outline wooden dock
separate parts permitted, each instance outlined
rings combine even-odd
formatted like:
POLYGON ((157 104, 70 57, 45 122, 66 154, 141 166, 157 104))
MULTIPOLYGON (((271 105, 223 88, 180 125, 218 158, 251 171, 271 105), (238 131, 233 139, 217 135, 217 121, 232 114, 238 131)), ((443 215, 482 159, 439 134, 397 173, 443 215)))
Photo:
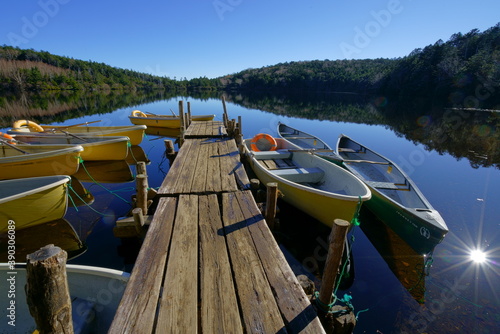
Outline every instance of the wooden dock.
POLYGON ((258 208, 248 187, 249 181, 242 164, 235 140, 228 137, 226 129, 221 122, 195 122, 187 129, 184 142, 178 154, 158 192, 161 197, 132 272, 131 277, 110 329, 110 333, 325 333, 313 308, 284 257, 258 208))

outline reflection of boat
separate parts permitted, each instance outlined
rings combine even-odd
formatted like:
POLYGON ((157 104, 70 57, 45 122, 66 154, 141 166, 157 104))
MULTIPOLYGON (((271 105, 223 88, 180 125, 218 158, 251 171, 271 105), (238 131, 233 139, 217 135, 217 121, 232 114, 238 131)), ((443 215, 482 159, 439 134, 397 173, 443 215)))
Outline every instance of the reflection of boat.
MULTIPOLYGON (((85 252, 87 248, 81 240, 71 224, 63 218, 60 219, 54 220, 20 230, 16 230, 15 238, 16 242, 16 259, 25 260, 27 255, 34 252, 48 244, 52 244, 56 245, 67 252, 69 260, 85 252)), ((7 246, 7 233, 0 235, 0 262, 6 262, 8 253, 7 246)))
POLYGON ((315 154, 326 158, 330 157, 332 162, 339 164, 341 159, 328 144, 319 138, 315 136, 294 128, 293 128, 282 123, 278 123, 278 133, 280 137, 302 149, 315 150, 315 154))
MULTIPOLYGON (((181 123, 179 116, 170 115, 166 115, 146 114, 138 110, 134 110, 129 118, 132 124, 139 125, 145 125, 149 127, 180 128, 181 123)), ((191 117, 192 121, 211 121, 216 115, 192 115, 191 117)))
POLYGON ((128 154, 129 138, 122 136, 121 137, 115 136, 86 136, 82 137, 69 134, 53 134, 49 136, 43 136, 27 134, 16 134, 13 138, 27 144, 44 145, 58 146, 61 148, 69 147, 69 145, 80 145, 85 149, 81 154, 81 158, 85 161, 108 160, 122 160, 126 158, 128 154))
POLYGON ((7 146, 0 143, 0 179, 10 179, 28 177, 55 175, 72 175, 77 172, 79 165, 80 155, 84 148, 78 145, 62 149, 56 146, 42 145, 17 145, 7 146))
POLYGON ((146 130, 146 134, 151 135, 157 136, 161 136, 173 138, 176 138, 180 136, 180 128, 169 128, 153 126, 148 126, 146 130))
POLYGON ((418 253, 383 222, 378 219, 368 210, 362 210, 361 219, 362 222, 361 227, 364 233, 383 258, 395 276, 408 291, 415 300, 420 303, 424 303, 425 293, 425 278, 431 258, 418 253))
POLYGON ((441 216, 432 206, 408 176, 393 162, 344 135, 340 135, 337 145, 337 151, 343 159, 344 166, 368 185, 372 191, 373 197, 367 204, 368 208, 419 253, 425 254, 431 251, 437 243, 441 242, 448 230, 446 223, 441 216))
POLYGON ((144 162, 148 164, 151 162, 148 158, 144 150, 141 146, 133 146, 129 147, 129 153, 127 157, 126 162, 129 164, 135 164, 140 161, 144 162))
POLYGON ((90 161, 82 163, 82 164, 78 171, 74 176, 78 178, 81 181, 93 182, 95 181, 105 183, 117 183, 128 182, 134 180, 134 177, 128 164, 124 159, 119 161, 90 161))
POLYGON ((250 150, 251 143, 249 139, 245 140, 246 153, 251 159, 250 163, 253 170, 262 183, 277 182, 279 190, 284 194, 283 200, 304 211, 324 224, 332 227, 333 219, 340 218, 350 222, 354 217, 361 202, 370 199, 371 195, 369 189, 360 180, 344 169, 334 164, 309 153, 298 150, 294 146, 282 139, 275 139, 278 149, 274 151, 260 151, 250 150))
POLYGON ((34 134, 45 136, 49 136, 55 133, 62 133, 63 131, 80 136, 125 136, 130 138, 131 145, 139 145, 142 141, 146 127, 144 125, 128 126, 91 126, 85 125, 81 126, 49 125, 39 125, 31 121, 28 123, 24 120, 15 122, 13 128, 7 133, 14 134, 21 132, 30 132, 34 134), (39 131, 44 131, 43 133, 39 131))
MULTIPOLYGON (((73 320, 75 332, 83 333, 106 333, 113 319, 130 275, 121 271, 104 268, 67 264, 66 268, 69 290, 72 301, 73 320)), ((0 332, 4 334, 17 333, 33 333, 37 327, 29 312, 25 291, 22 287, 26 285, 26 270, 24 265, 17 265, 13 270, 6 264, 0 264, 1 277, 7 277, 7 272, 15 278, 17 288, 15 294, 15 327, 8 324, 9 316, 9 311, 6 306, 1 308, 0 315, 5 321, 0 322, 0 332)), ((0 288, 0 296, 8 296, 9 284, 1 283, 0 288)))
POLYGON ((48 176, 44 177, 38 177, 9 180, 0 181, 0 233, 4 233, 13 229, 17 231, 22 229, 49 221, 61 218, 65 215, 67 208, 67 184, 70 180, 70 176, 48 176))
POLYGON ((83 185, 75 176, 71 176, 70 186, 70 190, 68 194, 70 200, 70 204, 73 206, 91 205, 94 201, 94 197, 83 185))

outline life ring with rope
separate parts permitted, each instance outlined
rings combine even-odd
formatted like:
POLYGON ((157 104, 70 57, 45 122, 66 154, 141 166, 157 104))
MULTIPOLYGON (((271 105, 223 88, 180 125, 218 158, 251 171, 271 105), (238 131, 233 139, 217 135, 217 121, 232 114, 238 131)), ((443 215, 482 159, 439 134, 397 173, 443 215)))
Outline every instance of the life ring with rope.
POLYGON ((147 117, 147 115, 139 110, 133 110, 132 112, 132 116, 135 117, 147 117))
POLYGON ((43 132, 44 130, 41 126, 34 122, 27 120, 17 120, 13 125, 13 131, 21 131, 26 128, 27 128, 32 132, 43 132))
POLYGON ((252 151, 275 151, 277 148, 277 143, 275 139, 275 138, 268 134, 262 133, 260 133, 255 136, 252 139, 250 143, 250 147, 252 151))
POLYGON ((5 138, 7 142, 8 143, 12 145, 16 145, 16 143, 13 136, 10 135, 5 133, 0 132, 0 138, 5 138))

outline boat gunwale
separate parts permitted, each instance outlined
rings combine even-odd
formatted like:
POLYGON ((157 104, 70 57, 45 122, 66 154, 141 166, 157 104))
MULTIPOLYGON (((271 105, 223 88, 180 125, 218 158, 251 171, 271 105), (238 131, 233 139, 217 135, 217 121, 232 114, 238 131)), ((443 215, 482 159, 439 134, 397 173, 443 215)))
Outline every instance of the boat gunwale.
MULTIPOLYGON (((51 150, 47 148, 47 151, 24 154, 20 153, 19 155, 6 157, 0 157, 0 165, 4 163, 15 163, 23 161, 30 161, 38 159, 44 159, 62 156, 73 153, 80 153, 84 151, 84 148, 80 145, 72 145, 72 147, 69 147, 51 150)), ((37 148, 49 146, 53 145, 28 145, 15 145, 20 148, 24 147, 33 146, 37 148)), ((15 150, 15 148, 11 148, 9 149, 15 150)))
POLYGON ((56 179, 55 181, 45 184, 36 188, 34 188, 6 197, 0 197, 0 204, 6 203, 11 201, 35 194, 49 189, 57 187, 61 185, 69 183, 71 181, 71 177, 66 175, 55 175, 51 176, 45 176, 14 179, 1 180, 0 185, 5 185, 5 183, 15 183, 35 181, 43 179, 56 179))

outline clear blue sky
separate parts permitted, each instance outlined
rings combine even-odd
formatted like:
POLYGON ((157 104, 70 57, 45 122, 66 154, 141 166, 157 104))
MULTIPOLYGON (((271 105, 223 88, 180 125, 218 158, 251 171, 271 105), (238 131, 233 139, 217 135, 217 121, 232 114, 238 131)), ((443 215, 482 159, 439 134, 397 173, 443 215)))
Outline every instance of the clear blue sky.
POLYGON ((178 79, 204 76, 212 78, 253 68, 284 62, 303 60, 385 58, 403 57, 417 47, 424 47, 441 39, 445 42, 455 32, 465 33, 475 28, 483 31, 500 22, 500 0, 494 0, 312 0, 120 0, 3 0, 0 15, 0 45, 4 44, 46 51, 59 55, 105 63, 114 66, 178 79))

